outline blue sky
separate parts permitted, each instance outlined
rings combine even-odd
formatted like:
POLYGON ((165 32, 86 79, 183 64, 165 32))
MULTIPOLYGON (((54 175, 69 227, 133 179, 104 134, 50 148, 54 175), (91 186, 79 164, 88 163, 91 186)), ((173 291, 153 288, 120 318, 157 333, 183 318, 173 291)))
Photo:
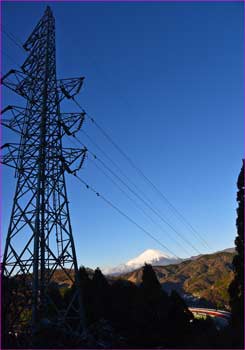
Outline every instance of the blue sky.
MULTIPOLYGON (((205 248, 171 212, 166 204, 138 175, 130 165, 88 121, 83 129, 117 162, 124 171, 151 199, 164 217, 202 253, 223 249, 234 245, 236 209, 236 180, 241 167, 243 150, 243 3, 50 3, 56 19, 57 55, 57 73, 59 78, 82 76, 86 77, 84 86, 77 100, 102 126, 209 243, 211 249, 205 248)), ((79 264, 92 267, 116 265, 129 259, 149 248, 165 250, 78 183, 67 175, 67 183, 74 236, 79 264)), ((96 168, 93 163, 87 161, 80 175, 136 221, 152 233, 180 257, 188 255, 170 239, 170 234, 182 244, 193 256, 197 253, 182 242, 170 228, 163 224, 165 235, 145 217, 96 168)), ((48 3, 11 3, 3 3, 3 28, 24 42, 43 12, 48 3)), ((3 168, 3 215, 2 232, 5 240, 15 185, 12 169, 3 168)), ((26 55, 3 34, 2 41, 3 48, 2 65, 3 73, 16 66, 12 61, 21 64, 26 55)), ((3 87, 3 105, 23 102, 3 87)), ((3 130, 3 142, 17 140, 11 132, 3 130)), ((101 155, 80 132, 79 137, 94 153, 101 155)), ((78 111, 73 103, 65 103, 62 107, 63 111, 78 111)))

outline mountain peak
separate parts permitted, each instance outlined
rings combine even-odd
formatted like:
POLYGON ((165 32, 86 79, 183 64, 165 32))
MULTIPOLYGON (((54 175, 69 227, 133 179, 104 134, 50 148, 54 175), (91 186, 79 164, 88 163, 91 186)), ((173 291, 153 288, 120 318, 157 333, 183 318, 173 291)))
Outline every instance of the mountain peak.
POLYGON ((150 249, 145 250, 145 251, 135 258, 130 260, 126 263, 127 266, 138 265, 143 265, 146 263, 151 263, 157 261, 158 261, 161 259, 171 259, 171 257, 164 253, 158 250, 150 249))
POLYGON ((114 268, 111 268, 103 269, 103 273, 107 274, 111 274, 114 275, 129 272, 137 269, 141 267, 146 263, 150 264, 154 266, 162 265, 163 266, 171 264, 180 262, 181 261, 177 259, 162 252, 158 250, 152 249, 148 249, 141 253, 141 254, 125 263, 118 266, 114 268))

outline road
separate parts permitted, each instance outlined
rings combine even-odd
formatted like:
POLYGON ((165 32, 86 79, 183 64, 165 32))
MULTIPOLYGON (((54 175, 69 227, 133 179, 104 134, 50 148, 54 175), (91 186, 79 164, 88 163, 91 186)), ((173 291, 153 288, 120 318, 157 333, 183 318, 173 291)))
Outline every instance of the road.
POLYGON ((221 318, 229 320, 231 316, 231 313, 227 311, 220 310, 214 309, 201 308, 189 307, 189 310, 194 314, 204 315, 214 317, 221 318))

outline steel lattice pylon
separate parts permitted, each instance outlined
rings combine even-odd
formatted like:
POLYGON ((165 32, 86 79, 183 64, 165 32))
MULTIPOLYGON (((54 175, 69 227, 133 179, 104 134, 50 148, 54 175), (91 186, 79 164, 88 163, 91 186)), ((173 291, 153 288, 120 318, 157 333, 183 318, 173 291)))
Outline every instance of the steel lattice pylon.
POLYGON ((65 98, 71 98, 80 91, 84 77, 80 78, 57 80, 56 75, 55 21, 51 10, 48 6, 43 16, 26 42, 23 47, 30 53, 19 71, 11 70, 2 79, 2 84, 19 94, 27 100, 25 108, 14 106, 8 106, 2 112, 3 116, 2 125, 20 134, 20 142, 16 144, 6 144, 2 146, 3 152, 0 162, 14 168, 17 182, 2 264, 5 294, 4 305, 8 304, 4 319, 5 335, 22 335, 26 338, 33 335, 42 322, 50 323, 58 325, 67 331, 75 328, 79 334, 84 326, 84 321, 82 304, 78 278, 78 269, 70 219, 65 179, 65 171, 72 173, 81 168, 86 155, 86 148, 63 148, 62 143, 62 137, 66 134, 73 134, 81 128, 84 118, 84 113, 60 113, 60 101, 65 98), (54 275, 61 269, 73 286, 73 295, 68 303, 62 303, 58 305, 55 297, 52 293, 54 275))

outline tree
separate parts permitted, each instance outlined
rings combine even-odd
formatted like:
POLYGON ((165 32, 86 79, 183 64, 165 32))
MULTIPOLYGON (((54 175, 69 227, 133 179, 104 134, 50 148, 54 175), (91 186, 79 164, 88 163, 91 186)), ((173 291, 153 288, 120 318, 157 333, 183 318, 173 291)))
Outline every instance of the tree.
POLYGON ((102 273, 100 269, 98 268, 97 267, 94 273, 92 281, 93 281, 94 288, 98 290, 97 291, 98 293, 102 292, 107 289, 108 289, 108 282, 104 275, 102 273))
POLYGON ((79 269, 78 275, 81 289, 81 296, 84 307, 86 321, 88 325, 92 322, 94 321, 93 314, 93 290, 92 281, 89 276, 87 269, 83 266, 82 265, 79 269))
POLYGON ((237 189, 238 187, 237 198, 238 205, 237 212, 237 218, 236 222, 237 230, 237 236, 235 240, 236 251, 237 253, 233 260, 234 274, 234 278, 230 285, 229 289, 230 299, 230 303, 232 315, 231 325, 233 329, 234 333, 234 339, 235 345, 239 346, 243 346, 243 325, 244 321, 243 317, 244 307, 244 159, 243 163, 237 182, 237 189))
MULTIPOLYGON (((92 316, 92 282, 85 267, 84 268, 83 266, 79 268, 78 275, 80 287, 81 297, 85 313, 85 318, 87 326, 88 325, 93 321, 92 316)), ((69 305, 76 291, 74 284, 73 284, 71 288, 66 289, 64 293, 64 302, 68 305, 69 305)), ((75 311, 72 307, 69 311, 69 316, 73 317, 72 316, 75 311)), ((77 307, 79 306, 75 304, 76 308, 77 307)), ((76 325, 73 326, 76 327, 76 325)))
POLYGON ((94 273, 92 281, 92 288, 93 308, 93 312, 94 318, 96 321, 102 318, 106 318, 109 301, 109 285, 107 280, 99 268, 97 268, 94 273))
POLYGON ((141 282, 142 299, 143 319, 144 321, 142 325, 142 335, 143 345, 146 347, 164 346, 166 344, 168 336, 166 331, 167 329, 167 318, 170 302, 168 295, 164 292, 152 266, 147 264, 145 264, 143 268, 142 283, 141 282))
POLYGON ((145 294, 154 296, 161 294, 162 289, 161 288, 160 282, 159 282, 155 273, 151 265, 149 264, 145 264, 143 268, 142 283, 141 285, 143 290, 145 291, 145 294))
POLYGON ((186 304, 177 292, 173 290, 170 296, 170 306, 168 311, 167 322, 167 326, 168 332, 169 342, 168 346, 183 346, 187 342, 190 335, 191 325, 190 321, 195 319, 189 310, 186 304))

